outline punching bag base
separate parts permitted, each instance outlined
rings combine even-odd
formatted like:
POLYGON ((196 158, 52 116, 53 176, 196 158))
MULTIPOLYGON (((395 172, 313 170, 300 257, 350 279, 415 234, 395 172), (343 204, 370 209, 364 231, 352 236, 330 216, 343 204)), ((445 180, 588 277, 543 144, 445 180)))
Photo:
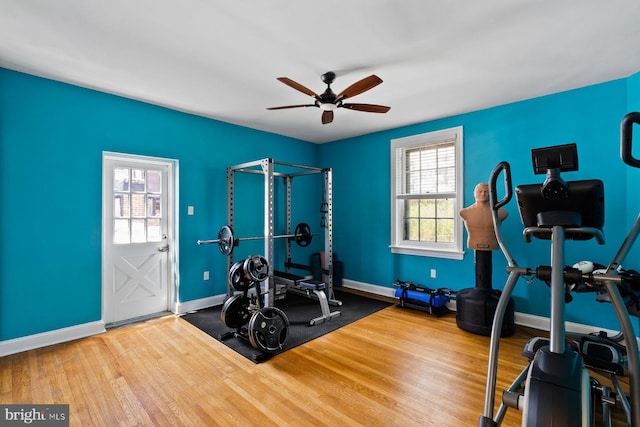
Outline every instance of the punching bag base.
MULTIPOLYGON (((461 290, 456 293, 456 322, 458 327, 462 329, 479 335, 490 336, 494 316, 501 291, 493 289, 471 288, 461 290)), ((501 337, 506 337, 512 335, 515 331, 515 320, 513 299, 510 299, 503 320, 501 337)))

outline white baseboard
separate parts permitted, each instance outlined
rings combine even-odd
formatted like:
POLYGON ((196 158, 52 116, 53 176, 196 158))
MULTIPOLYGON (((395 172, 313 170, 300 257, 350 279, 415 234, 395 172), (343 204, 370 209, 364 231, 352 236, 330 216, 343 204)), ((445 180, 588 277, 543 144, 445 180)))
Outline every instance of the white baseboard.
MULTIPOLYGON (((550 318, 525 313, 515 312, 515 324, 544 331, 550 331, 550 318)), ((619 331, 612 330, 590 325, 581 324, 573 322, 565 322, 566 331, 570 333, 581 334, 586 334, 595 333, 600 331, 605 332, 610 336, 617 335, 619 331)))
POLYGON ((0 357, 47 346, 62 343, 106 332, 104 321, 96 321, 83 324, 18 338, 0 342, 0 357))
POLYGON ((389 297, 394 297, 395 293, 395 289, 383 286, 370 284, 347 279, 343 279, 342 287, 363 291, 371 293, 378 295, 389 297))
POLYGON ((213 296, 195 300, 188 301, 181 303, 180 302, 175 304, 174 312, 179 315, 198 310, 214 306, 223 304, 227 294, 221 294, 213 296))
MULTIPOLYGON (((105 324, 102 320, 60 329, 4 341, 0 341, 0 357, 74 340, 106 332, 105 324)), ((182 303, 176 303, 174 309, 174 313, 180 314, 222 304, 227 295, 223 294, 182 303)))
MULTIPOLYGON (((524 313, 515 312, 515 324, 548 332, 550 329, 550 319, 546 317, 524 313)), ((395 289, 393 288, 365 283, 347 279, 343 279, 343 287, 349 288, 384 296, 391 297, 395 297, 395 289)), ((573 333, 588 334, 601 331, 605 332, 610 336, 616 335, 619 331, 601 328, 596 326, 582 324, 571 322, 565 322, 567 332, 573 333)), ((455 311, 455 301, 452 301, 446 305, 450 310, 455 311)))
MULTIPOLYGON (((0 341, 0 357, 74 340, 106 332, 105 323, 102 321, 92 322, 60 329, 4 341, 0 341)), ((222 294, 206 298, 175 304, 174 313, 181 314, 221 304, 224 302, 226 295, 222 294)))

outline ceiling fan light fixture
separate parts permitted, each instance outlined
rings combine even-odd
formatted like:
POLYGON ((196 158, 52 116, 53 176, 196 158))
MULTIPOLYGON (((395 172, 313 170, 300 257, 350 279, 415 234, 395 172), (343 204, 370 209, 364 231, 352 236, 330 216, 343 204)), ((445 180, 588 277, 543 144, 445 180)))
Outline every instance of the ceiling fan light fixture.
POLYGON ((333 103, 319 103, 319 108, 320 108, 324 111, 334 111, 337 107, 337 105, 333 103))

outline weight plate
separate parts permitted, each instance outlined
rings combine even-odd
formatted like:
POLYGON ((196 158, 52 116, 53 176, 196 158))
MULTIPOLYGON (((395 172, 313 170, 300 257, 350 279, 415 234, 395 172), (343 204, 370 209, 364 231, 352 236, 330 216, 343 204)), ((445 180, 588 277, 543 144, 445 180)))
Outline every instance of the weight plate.
POLYGON ((272 353, 284 349, 289 332, 289 320, 283 311, 275 307, 265 307, 253 314, 249 321, 248 330, 250 343, 254 348, 267 353, 272 353))
POLYGON ((311 243, 312 239, 312 234, 310 226, 306 223, 299 223, 296 227, 294 233, 295 236, 294 239, 297 244, 302 247, 306 247, 311 243))
POLYGON ((248 258, 244 261, 244 268, 245 276, 246 280, 256 282, 261 282, 265 280, 268 276, 269 272, 269 268, 268 261, 263 256, 259 255, 255 255, 248 258))
POLYGON ((239 291, 243 292, 249 289, 250 285, 251 285, 250 281, 246 280, 244 272, 244 259, 233 264, 229 271, 228 277, 229 283, 233 288, 239 291))
POLYGON ((233 231, 229 225, 225 225, 219 230, 218 237, 218 243, 220 252, 226 256, 232 255, 235 243, 235 239, 233 231))
POLYGON ((251 314, 248 309, 248 300, 241 295, 235 295, 226 300, 221 311, 221 319, 226 326, 236 329, 246 324, 249 320, 251 314))

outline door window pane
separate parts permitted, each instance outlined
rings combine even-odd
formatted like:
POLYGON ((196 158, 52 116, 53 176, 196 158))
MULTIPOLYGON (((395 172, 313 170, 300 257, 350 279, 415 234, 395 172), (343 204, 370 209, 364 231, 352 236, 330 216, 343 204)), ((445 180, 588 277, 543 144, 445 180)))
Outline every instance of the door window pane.
POLYGON ((141 243, 146 242, 145 221, 144 219, 131 219, 131 243, 141 243))
POLYGON ((126 244, 130 243, 129 219, 115 219, 114 224, 114 243, 119 244, 126 244))
POLYGON ((119 218, 127 218, 130 216, 129 193, 116 193, 114 196, 114 217, 119 218))
POLYGON ((147 192, 152 193, 161 193, 162 176, 161 171, 149 170, 147 172, 147 192))
POLYGON ((129 169, 123 168, 114 168, 114 191, 129 191, 129 169))
POLYGON ((147 195, 147 217, 161 217, 161 195, 147 195))
POLYGON ((147 219, 147 241, 152 242, 158 242, 162 240, 161 233, 161 228, 160 219, 157 219, 147 219))
POLYGON ((131 191, 136 192, 145 192, 145 171, 138 169, 131 169, 131 191))
POLYGON ((131 194, 132 206, 132 216, 138 218, 145 217, 145 194, 131 194))

